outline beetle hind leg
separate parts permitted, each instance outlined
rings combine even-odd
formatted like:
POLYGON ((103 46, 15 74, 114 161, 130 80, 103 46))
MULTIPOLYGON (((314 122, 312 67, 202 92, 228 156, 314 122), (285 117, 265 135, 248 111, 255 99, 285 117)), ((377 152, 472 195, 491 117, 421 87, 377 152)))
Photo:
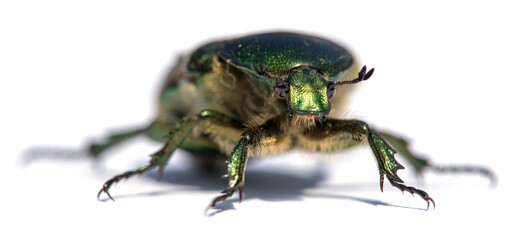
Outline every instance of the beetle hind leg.
POLYGON ((234 194, 236 190, 239 190, 239 201, 242 202, 242 188, 244 184, 245 180, 245 174, 247 162, 247 157, 248 149, 252 147, 254 143, 253 138, 254 136, 249 132, 245 131, 242 135, 240 140, 234 148, 227 164, 228 163, 227 172, 224 176, 228 178, 229 181, 228 188, 223 191, 222 190, 222 194, 214 198, 211 203, 206 210, 210 208, 215 208, 219 204, 223 202, 234 194))
POLYGON ((380 132, 380 134, 391 146, 395 148, 397 152, 407 159, 417 175, 421 176, 425 170, 429 169, 436 172, 441 173, 468 173, 479 174, 490 179, 491 185, 497 182, 495 174, 489 169, 485 167, 478 166, 460 165, 442 165, 434 164, 429 160, 423 157, 419 156, 410 150, 408 141, 400 137, 390 133, 384 132, 380 132))
POLYGON ((458 165, 435 165, 429 164, 429 168, 436 172, 441 173, 470 173, 479 174, 484 176, 488 178, 492 185, 495 185, 497 182, 497 178, 495 173, 491 170, 485 167, 478 166, 458 165))
POLYGON ((105 141, 99 142, 91 142, 86 149, 86 152, 91 156, 95 158, 99 156, 107 150, 124 142, 146 132, 147 128, 146 127, 142 128, 139 128, 113 133, 108 136, 105 141))
POLYGON ((85 149, 77 149, 57 147, 34 147, 29 149, 24 152, 23 157, 24 162, 28 164, 29 163, 34 160, 44 158, 69 159, 76 159, 91 158, 96 159, 106 151, 132 138, 141 134, 145 133, 147 129, 146 127, 137 128, 111 133, 105 140, 101 141, 94 141, 89 143, 85 149))

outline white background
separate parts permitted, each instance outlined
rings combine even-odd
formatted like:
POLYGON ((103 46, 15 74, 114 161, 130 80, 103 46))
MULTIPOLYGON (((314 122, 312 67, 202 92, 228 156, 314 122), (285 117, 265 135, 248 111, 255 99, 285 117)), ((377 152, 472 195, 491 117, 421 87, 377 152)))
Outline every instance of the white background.
POLYGON ((0 239, 167 239, 286 238, 367 239, 371 238, 418 239, 508 239, 507 218, 510 213, 508 205, 508 113, 509 93, 508 58, 510 54, 508 30, 508 6, 490 1, 449 3, 429 1, 421 4, 395 1, 306 1, 198 1, 176 2, 87 1, 80 4, 67 1, 17 1, 13 3, 0 3, 0 62, 1 156, 0 239), (390 129, 412 139, 413 149, 441 164, 467 163, 488 166, 498 174, 499 184, 494 188, 489 187, 487 179, 477 176, 449 176, 427 173, 421 183, 411 173, 410 167, 398 173, 407 183, 427 190, 436 201, 436 210, 423 211, 426 205, 419 197, 401 193, 387 183, 384 194, 379 191, 377 166, 367 147, 329 156, 296 152, 281 156, 253 161, 249 168, 243 204, 237 204, 237 195, 222 207, 227 210, 209 217, 203 215, 204 208, 226 185, 225 181, 197 172, 185 152, 178 152, 171 161, 163 181, 157 182, 153 172, 115 185, 111 192, 118 201, 97 201, 95 197, 102 183, 115 174, 142 165, 159 146, 143 138, 105 156, 98 165, 88 160, 42 159, 25 167, 21 162, 22 152, 32 146, 57 146, 78 148, 91 139, 101 139, 110 130, 147 123, 154 114, 157 90, 160 82, 179 54, 186 53, 208 40, 269 30, 292 30, 320 35, 347 45, 359 58, 361 63, 376 68, 374 76, 358 88, 347 116, 361 118, 381 129, 390 129))

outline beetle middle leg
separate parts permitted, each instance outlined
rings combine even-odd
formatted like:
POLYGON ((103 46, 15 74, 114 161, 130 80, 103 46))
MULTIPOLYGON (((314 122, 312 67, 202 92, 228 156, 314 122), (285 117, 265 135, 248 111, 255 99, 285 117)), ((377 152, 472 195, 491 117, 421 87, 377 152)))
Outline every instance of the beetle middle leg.
MULTIPOLYGON (((109 190, 113 184, 119 182, 120 180, 129 178, 134 175, 138 175, 155 168, 158 167, 160 176, 162 175, 164 168, 167 164, 171 155, 183 142, 191 133, 195 126, 199 125, 206 130, 208 129, 215 128, 215 130, 224 129, 233 129, 240 128, 241 124, 237 121, 217 112, 208 110, 204 110, 199 114, 184 118, 181 122, 175 124, 170 131, 168 139, 162 148, 151 156, 149 162, 145 165, 136 169, 128 171, 113 177, 104 183, 97 196, 99 198, 102 193, 106 193, 111 200, 114 200, 109 193, 109 190)), ((221 137, 217 136, 215 137, 219 138, 221 137)))
MULTIPOLYGON (((374 154, 378 164, 380 176, 380 189, 383 191, 384 178, 387 178, 391 185, 402 191, 406 191, 412 194, 417 194, 427 202, 427 210, 431 203, 435 206, 433 199, 424 191, 404 184, 403 180, 397 175, 397 170, 405 168, 401 164, 397 162, 394 156, 396 152, 375 130, 370 128, 365 122, 357 120, 342 120, 328 119, 326 123, 307 130, 302 137, 306 139, 300 144, 307 148, 314 148, 318 150, 336 150, 337 145, 348 144, 352 145, 349 141, 368 142, 374 154), (313 142, 317 143, 315 146, 313 142)), ((344 148, 349 146, 340 146, 344 148)))

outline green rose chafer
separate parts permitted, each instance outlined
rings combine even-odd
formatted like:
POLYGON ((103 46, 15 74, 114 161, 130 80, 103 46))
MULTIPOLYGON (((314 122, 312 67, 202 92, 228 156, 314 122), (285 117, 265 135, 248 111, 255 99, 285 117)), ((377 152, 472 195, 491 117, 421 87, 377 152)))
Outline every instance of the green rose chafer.
POLYGON ((241 201, 248 157, 282 153, 293 148, 298 148, 316 152, 327 152, 340 151, 364 143, 368 143, 378 164, 380 176, 380 186, 382 191, 385 177, 393 187, 421 196, 427 203, 427 210, 434 201, 425 191, 404 184, 397 174, 397 170, 404 168, 393 157, 397 150, 405 157, 416 172, 420 173, 426 168, 439 171, 458 172, 477 172, 493 178, 492 173, 487 168, 464 166, 437 166, 411 152, 406 141, 397 136, 376 130, 361 120, 336 118, 345 110, 347 96, 355 84, 368 79, 372 76, 374 69, 360 68, 352 54, 343 47, 325 39, 313 36, 286 32, 272 32, 213 42, 202 46, 188 55, 181 57, 164 82, 159 95, 159 110, 153 122, 142 128, 112 135, 105 142, 89 144, 88 153, 95 157, 111 147, 140 134, 144 134, 155 140, 164 142, 164 146, 152 156, 146 165, 116 176, 105 182, 98 194, 106 193, 111 200, 110 187, 119 181, 155 168, 162 173, 172 154, 178 147, 194 153, 216 153, 227 155, 227 173, 228 185, 224 191, 212 200, 209 207, 215 207, 238 191, 241 201))

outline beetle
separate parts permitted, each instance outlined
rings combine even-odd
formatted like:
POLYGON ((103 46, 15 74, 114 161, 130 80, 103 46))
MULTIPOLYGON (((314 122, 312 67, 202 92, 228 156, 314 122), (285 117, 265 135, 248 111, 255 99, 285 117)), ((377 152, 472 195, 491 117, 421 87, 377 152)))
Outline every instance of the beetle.
POLYGON ((214 208, 238 191, 241 202, 247 164, 250 156, 258 157, 266 155, 283 153, 295 147, 314 152, 331 152, 344 150, 367 142, 377 161, 380 176, 379 183, 382 192, 385 177, 392 186, 400 190, 419 195, 427 204, 427 210, 435 202, 426 191, 405 184, 396 171, 404 168, 394 157, 398 150, 418 174, 429 168, 441 172, 476 172, 493 178, 492 172, 485 167, 435 165, 411 152, 406 141, 402 138, 389 133, 377 130, 362 120, 337 118, 345 109, 348 94, 356 84, 370 79, 375 68, 360 67, 354 57, 346 48, 326 39, 305 34, 286 32, 268 32, 212 42, 199 47, 190 54, 180 57, 166 78, 160 90, 158 111, 154 120, 144 127, 114 134, 102 142, 91 143, 86 150, 89 155, 96 157, 108 149, 137 135, 144 134, 165 144, 160 150, 151 155, 147 164, 115 176, 105 182, 98 193, 98 200, 104 192, 111 200, 110 187, 121 180, 158 168, 161 175, 173 152, 179 148, 195 153, 215 153, 227 156, 225 177, 229 180, 226 189, 212 200, 207 208, 214 208))

